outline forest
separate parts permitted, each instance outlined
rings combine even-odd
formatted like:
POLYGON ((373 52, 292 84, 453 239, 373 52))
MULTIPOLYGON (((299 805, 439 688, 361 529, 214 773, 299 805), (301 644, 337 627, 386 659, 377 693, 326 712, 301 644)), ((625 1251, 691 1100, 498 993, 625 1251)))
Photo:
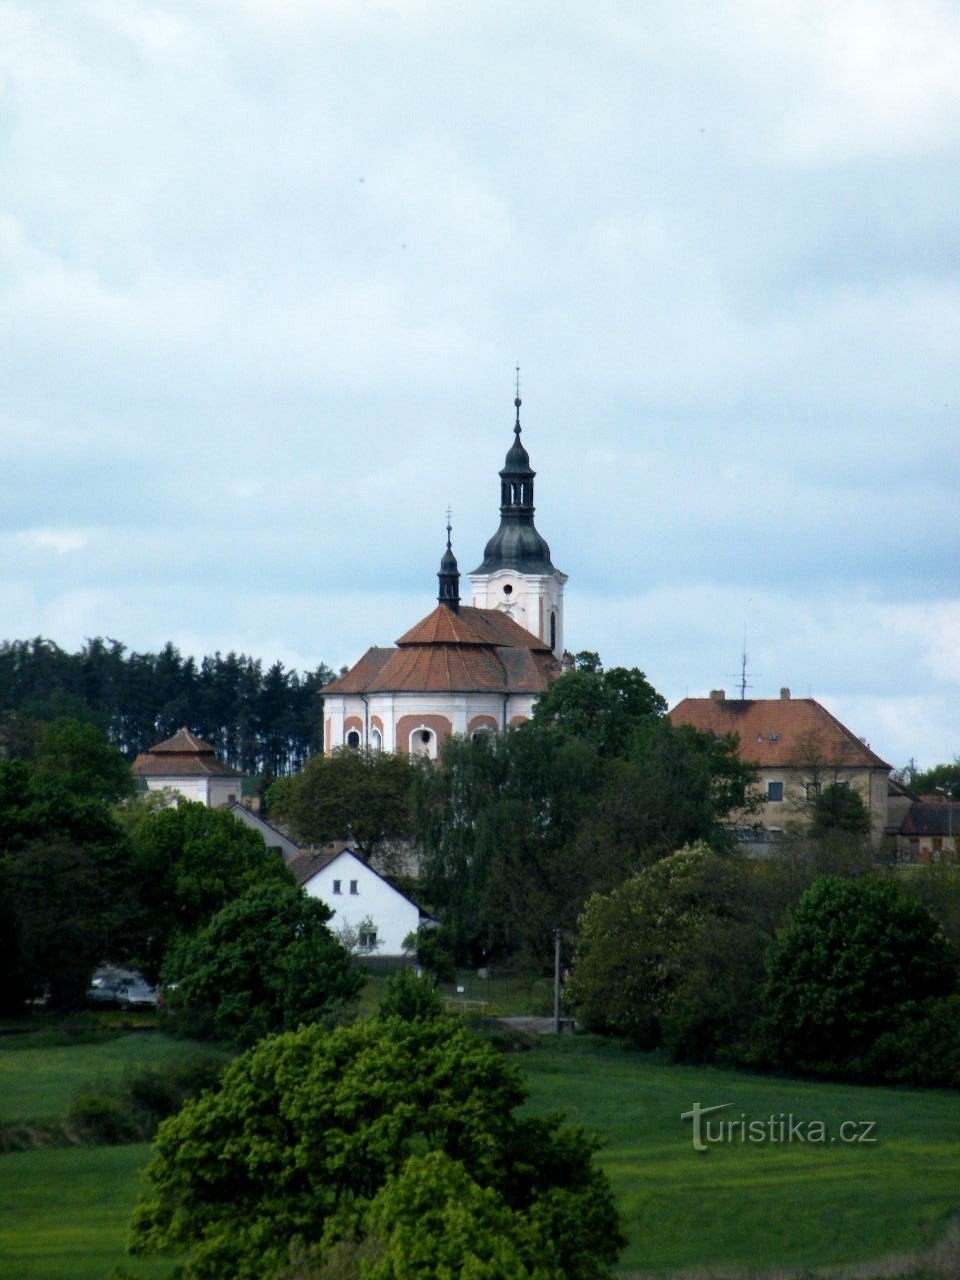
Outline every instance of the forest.
POLYGON ((322 662, 315 670, 301 674, 276 661, 265 668, 261 660, 233 652, 207 655, 198 662, 167 642, 157 653, 129 651, 120 641, 99 637, 87 640, 77 652, 69 653, 47 638, 0 642, 0 708, 5 736, 16 735, 18 724, 69 718, 95 725, 129 760, 185 725, 212 745, 221 759, 244 773, 278 777, 297 771, 322 745, 321 688, 335 673, 322 662))

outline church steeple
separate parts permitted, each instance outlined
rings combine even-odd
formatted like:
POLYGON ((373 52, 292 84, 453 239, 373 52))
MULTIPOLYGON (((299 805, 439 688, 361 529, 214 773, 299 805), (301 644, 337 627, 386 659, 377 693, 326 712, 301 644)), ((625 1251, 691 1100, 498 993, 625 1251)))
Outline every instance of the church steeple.
POLYGON ((555 572, 548 545, 534 526, 534 471, 530 465, 529 455, 521 440, 520 408, 522 403, 518 388, 515 403, 514 441, 506 455, 504 466, 499 473, 501 482, 500 527, 486 545, 483 562, 474 573, 490 573, 507 567, 527 573, 548 574, 555 572))
POLYGON ((548 643, 558 659, 563 655, 563 588, 568 577, 553 565, 549 546, 534 525, 534 471, 521 437, 519 369, 515 405, 514 439, 499 474, 501 483, 500 523, 498 529, 486 544, 483 561, 470 575, 473 607, 503 611, 519 624, 548 643))
POLYGON ((452 550, 451 541, 452 527, 450 521, 451 513, 448 509, 446 530, 447 534, 446 549, 442 557, 438 577, 439 582, 438 603, 447 605, 453 612, 459 612, 460 599, 459 588, 459 581, 460 577, 457 560, 452 550))

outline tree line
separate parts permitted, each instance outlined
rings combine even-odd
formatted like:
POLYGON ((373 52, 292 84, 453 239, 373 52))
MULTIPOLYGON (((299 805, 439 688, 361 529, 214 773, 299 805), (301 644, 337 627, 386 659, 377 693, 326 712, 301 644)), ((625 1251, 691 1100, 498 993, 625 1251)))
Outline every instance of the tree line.
POLYGON ((169 641, 157 653, 129 651, 119 640, 89 638, 77 652, 68 652, 47 638, 0 642, 0 713, 4 715, 6 737, 15 736, 21 723, 69 718, 93 724, 130 760, 185 725, 211 744, 224 761, 246 774, 281 776, 300 769, 308 758, 322 748, 322 688, 334 675, 322 662, 315 670, 301 674, 276 661, 265 668, 261 660, 236 652, 208 654, 199 661, 185 656, 169 641))

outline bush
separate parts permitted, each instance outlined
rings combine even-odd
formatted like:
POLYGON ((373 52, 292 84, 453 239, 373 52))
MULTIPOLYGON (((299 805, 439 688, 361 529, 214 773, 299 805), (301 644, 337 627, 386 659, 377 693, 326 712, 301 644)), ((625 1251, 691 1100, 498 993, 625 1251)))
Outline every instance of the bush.
POLYGON ((68 1113, 68 1123, 86 1141, 96 1144, 109 1145, 148 1140, 154 1136, 161 1121, 177 1113, 186 1101, 217 1085, 224 1063, 222 1058, 198 1054, 185 1061, 163 1069, 149 1067, 125 1074, 118 1082, 101 1085, 83 1085, 77 1090, 68 1113))
POLYGON ((419 977, 410 970, 400 970, 390 976, 384 995, 379 1004, 378 1014, 381 1018, 398 1017, 405 1021, 434 1018, 442 1015, 442 1005, 429 977, 419 977))

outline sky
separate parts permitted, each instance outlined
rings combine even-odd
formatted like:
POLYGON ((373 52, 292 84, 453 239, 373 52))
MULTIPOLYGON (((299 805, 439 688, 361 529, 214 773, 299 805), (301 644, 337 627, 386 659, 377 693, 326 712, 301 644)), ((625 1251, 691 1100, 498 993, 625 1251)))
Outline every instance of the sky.
POLYGON ((669 701, 738 688, 744 650, 750 697, 815 696, 890 763, 929 766, 960 754, 960 601, 957 484, 960 414, 960 4, 922 0, 645 0, 644 4, 409 0, 0 0, 0 639, 46 636, 69 650, 98 635, 150 652, 171 640, 187 655, 237 650, 300 670, 353 663, 370 644, 388 644, 433 607, 448 504, 461 571, 475 568, 498 522, 499 470, 512 439, 514 367, 520 364, 524 440, 536 471, 537 526, 566 574, 565 643, 600 653, 606 665, 638 666, 669 701))

